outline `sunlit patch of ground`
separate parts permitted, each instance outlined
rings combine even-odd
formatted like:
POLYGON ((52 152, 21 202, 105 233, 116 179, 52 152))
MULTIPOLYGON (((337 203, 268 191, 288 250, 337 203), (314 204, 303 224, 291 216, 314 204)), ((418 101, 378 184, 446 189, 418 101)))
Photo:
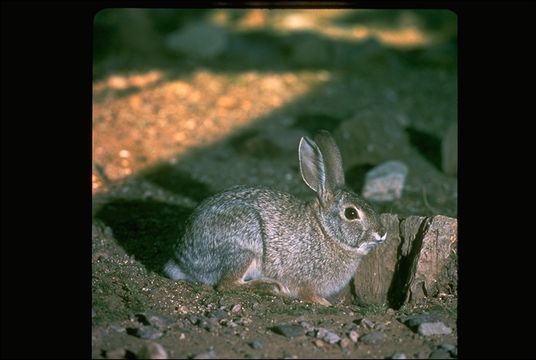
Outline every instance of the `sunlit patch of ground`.
POLYGON ((418 26, 417 19, 408 14, 404 15, 397 26, 364 25, 358 22, 341 26, 335 23, 333 19, 349 13, 367 12, 372 10, 340 9, 312 9, 291 11, 283 10, 256 9, 250 11, 236 24, 231 21, 232 11, 224 10, 214 13, 212 18, 215 23, 235 30, 268 29, 276 33, 284 34, 295 31, 313 31, 330 38, 335 39, 354 41, 358 42, 373 38, 386 45, 398 48, 412 48, 425 46, 430 44, 436 40, 432 35, 424 32, 418 26))
POLYGON ((93 125, 93 159, 96 166, 93 175, 93 191, 102 187, 102 176, 114 181, 128 176, 152 163, 178 157, 185 151, 194 147, 205 146, 220 139, 228 134, 289 103, 330 79, 329 71, 310 72, 264 73, 249 71, 235 75, 217 73, 207 70, 196 71, 187 79, 165 79, 166 75, 156 70, 143 74, 115 75, 94 84, 93 125), (120 92, 127 89, 133 90, 125 95, 120 92), (105 164, 99 175, 99 164, 105 164))

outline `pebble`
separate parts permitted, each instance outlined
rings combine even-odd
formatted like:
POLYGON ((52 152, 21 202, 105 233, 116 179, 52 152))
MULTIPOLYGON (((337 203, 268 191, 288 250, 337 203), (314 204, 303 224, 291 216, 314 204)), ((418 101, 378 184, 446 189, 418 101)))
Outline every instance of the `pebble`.
POLYGON ((156 328, 152 326, 142 326, 142 327, 135 329, 127 329, 128 333, 137 337, 145 339, 149 339, 154 340, 159 338, 163 336, 163 332, 156 328))
POLYGON ((240 312, 242 308, 240 304, 236 304, 231 308, 231 312, 235 313, 240 312))
POLYGON ((379 332, 371 332, 371 333, 364 335, 359 338, 359 341, 369 345, 372 344, 377 344, 386 340, 387 336, 383 333, 379 332))
POLYGON ((314 345, 318 347, 318 348, 322 348, 325 347, 326 343, 323 340, 319 339, 315 339, 314 341, 314 345))
POLYGON ((340 336, 333 332, 323 328, 319 328, 316 334, 316 338, 317 338, 321 339, 327 343, 332 344, 333 344, 341 340, 340 336))
POLYGON ((161 344, 153 342, 151 342, 146 344, 142 347, 142 349, 138 352, 137 357, 139 359, 168 359, 168 355, 166 351, 161 344))
POLYGON ((448 327, 443 323, 441 322, 425 322, 427 323, 422 323, 419 325, 417 330, 419 334, 424 336, 439 335, 448 335, 452 333, 452 329, 448 327))
POLYGON ((410 316, 403 321, 407 326, 413 330, 416 330, 421 323, 432 322, 438 321, 438 320, 437 316, 431 314, 425 313, 426 314, 422 314, 414 315, 410 316))
POLYGON ((343 348, 348 348, 352 343, 352 341, 348 338, 344 338, 340 340, 339 345, 343 348))
POLYGON ((214 318, 218 320, 220 320, 226 317, 227 315, 227 313, 225 311, 221 310, 214 310, 209 312, 205 315, 209 318, 214 318))
POLYGON ((408 171, 407 165, 400 161, 387 161, 370 170, 365 177, 365 184, 363 188, 363 197, 370 200, 381 202, 393 201, 401 197, 408 171))
POLYGON ((442 349, 436 349, 438 350, 434 350, 429 356, 429 359, 447 359, 451 358, 450 354, 449 352, 442 349))
POLYGON ((357 343, 359 336, 358 332, 354 330, 351 330, 348 334, 349 337, 352 342, 357 343))
POLYGON ((160 315, 155 314, 151 313, 139 313, 135 315, 135 316, 138 321, 145 325, 151 325, 163 331, 167 329, 177 322, 174 319, 160 315))
POLYGON ((126 328, 122 326, 114 324, 112 324, 111 326, 110 324, 110 329, 111 329, 118 333, 122 333, 126 331, 126 328))
POLYGON ((248 345, 252 348, 258 350, 263 348, 263 345, 261 341, 257 340, 254 340, 248 343, 248 345))
POLYGON ((211 350, 201 353, 200 353, 194 356, 193 359, 213 359, 217 358, 217 354, 216 353, 213 349, 209 349, 211 350))
POLYGON ((313 332, 314 332, 314 326, 311 324, 305 321, 300 322, 300 324, 303 328, 306 333, 313 332))
POLYGON ((356 323, 361 326, 362 326, 366 329, 373 329, 375 325, 375 323, 374 322, 368 319, 364 318, 357 320, 354 322, 356 323))
POLYGON ((286 337, 295 337, 300 336, 305 334, 305 332, 302 326, 296 325, 278 325, 274 327, 271 330, 278 334, 282 335, 286 337))
POLYGON ((404 353, 398 352, 394 353, 391 357, 391 359, 407 359, 407 357, 404 353))

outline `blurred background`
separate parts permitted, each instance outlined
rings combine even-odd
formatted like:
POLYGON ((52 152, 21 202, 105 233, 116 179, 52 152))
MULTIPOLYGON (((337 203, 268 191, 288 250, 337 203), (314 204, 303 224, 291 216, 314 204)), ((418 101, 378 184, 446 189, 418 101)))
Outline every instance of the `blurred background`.
MULTIPOLYGON (((158 221, 165 221, 167 205, 190 209, 202 199, 229 186, 240 184, 273 186, 305 199, 313 195, 299 176, 297 148, 301 136, 311 136, 319 129, 327 129, 333 134, 341 149, 348 186, 371 201, 377 210, 402 215, 457 215, 457 22, 455 14, 447 10, 263 9, 107 9, 99 12, 94 19, 93 68, 93 168, 92 183, 94 216, 117 227, 118 216, 129 217, 134 206, 140 214, 160 214, 158 221)), ((140 220, 128 218, 129 224, 140 220)))

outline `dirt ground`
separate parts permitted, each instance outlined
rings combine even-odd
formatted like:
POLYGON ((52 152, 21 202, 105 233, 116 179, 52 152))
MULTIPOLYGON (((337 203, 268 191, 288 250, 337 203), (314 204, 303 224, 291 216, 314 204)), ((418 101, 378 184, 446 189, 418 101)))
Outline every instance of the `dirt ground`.
POLYGON ((456 18, 451 12, 316 10, 256 10, 150 11, 114 10, 98 14, 95 23, 93 105, 92 358, 101 358, 285 358, 457 358, 457 289, 448 289, 423 302, 392 309, 389 304, 356 304, 350 287, 331 301, 335 306, 327 308, 294 300, 243 291, 221 293, 207 286, 168 279, 161 272, 174 244, 180 237, 186 218, 198 202, 214 193, 237 184, 273 186, 305 200, 313 195, 298 175, 297 147, 300 137, 324 128, 332 132, 340 143, 348 185, 361 193, 364 175, 372 167, 391 159, 403 160, 410 170, 402 198, 388 203, 371 203, 380 212, 409 216, 457 215, 457 175, 446 172, 442 146, 457 117, 456 18), (165 42, 176 29, 184 29, 190 24, 217 24, 224 35, 199 35, 187 51, 177 52, 165 42), (407 321, 416 317, 450 328, 440 335, 424 335, 407 321), (205 42, 222 44, 210 54, 194 55, 206 47, 205 42), (366 134, 366 145, 344 134, 366 134), (366 126, 355 119, 367 119, 366 126))

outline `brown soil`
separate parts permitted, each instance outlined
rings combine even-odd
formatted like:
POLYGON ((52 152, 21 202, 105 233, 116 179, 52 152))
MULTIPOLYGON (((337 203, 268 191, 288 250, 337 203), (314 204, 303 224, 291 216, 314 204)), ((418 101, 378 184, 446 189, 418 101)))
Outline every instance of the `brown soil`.
MULTIPOLYGON (((370 306, 355 303, 349 290, 332 300, 334 307, 326 308, 293 300, 243 291, 222 293, 202 285, 168 280, 161 271, 175 241, 179 238, 187 216, 199 201, 218 191, 236 184, 270 185, 305 199, 312 195, 299 176, 296 151, 299 138, 323 127, 334 132, 340 123, 360 112, 379 117, 388 115, 403 125, 440 140, 456 116, 456 54, 442 49, 446 40, 417 13, 406 12, 377 14, 376 23, 339 10, 330 15, 312 15, 303 11, 275 13, 268 19, 265 11, 249 11, 231 22, 222 10, 209 12, 209 20, 228 25, 229 41, 227 52, 215 60, 194 61, 170 55, 117 63, 118 59, 139 58, 131 48, 96 58, 93 111, 93 307, 92 358, 146 357, 141 350, 153 341, 163 346, 169 358, 362 358, 387 358, 402 352, 407 358, 454 357, 457 343, 457 294, 454 288, 420 304, 408 304, 399 309, 389 309, 389 304, 370 306), (274 36, 274 28, 291 22, 312 24, 308 30, 319 39, 329 39, 330 55, 353 41, 360 46, 373 33, 380 40, 355 66, 337 65, 337 61, 319 59, 320 65, 307 66, 284 52, 296 42, 291 31, 274 36), (409 315, 427 313, 453 330, 451 335, 422 336, 403 323, 409 315), (325 328, 344 340, 331 344, 316 338, 316 331, 293 337, 282 336, 272 329, 279 324, 299 324, 305 321, 316 329, 325 328), (274 65, 277 57, 261 60, 242 43, 243 38, 247 46, 266 47, 267 56, 282 48, 280 65, 274 65), (352 329, 362 336, 376 331, 386 335, 377 345, 349 339, 352 329), (242 44, 240 61, 231 56, 234 44, 242 44), (156 332, 154 339, 140 338, 139 329, 156 332), (344 17, 348 22, 333 22, 344 17)), ((402 198, 390 204, 374 204, 378 210, 406 216, 444 214, 456 218, 456 178, 442 174, 434 163, 434 155, 415 148, 416 157, 440 175, 431 177, 429 172, 410 173, 412 177, 402 198), (420 182, 428 182, 426 193, 420 182)), ((354 176, 375 164, 371 162, 354 171, 354 176)), ((449 16, 440 30, 448 32, 449 16)))

